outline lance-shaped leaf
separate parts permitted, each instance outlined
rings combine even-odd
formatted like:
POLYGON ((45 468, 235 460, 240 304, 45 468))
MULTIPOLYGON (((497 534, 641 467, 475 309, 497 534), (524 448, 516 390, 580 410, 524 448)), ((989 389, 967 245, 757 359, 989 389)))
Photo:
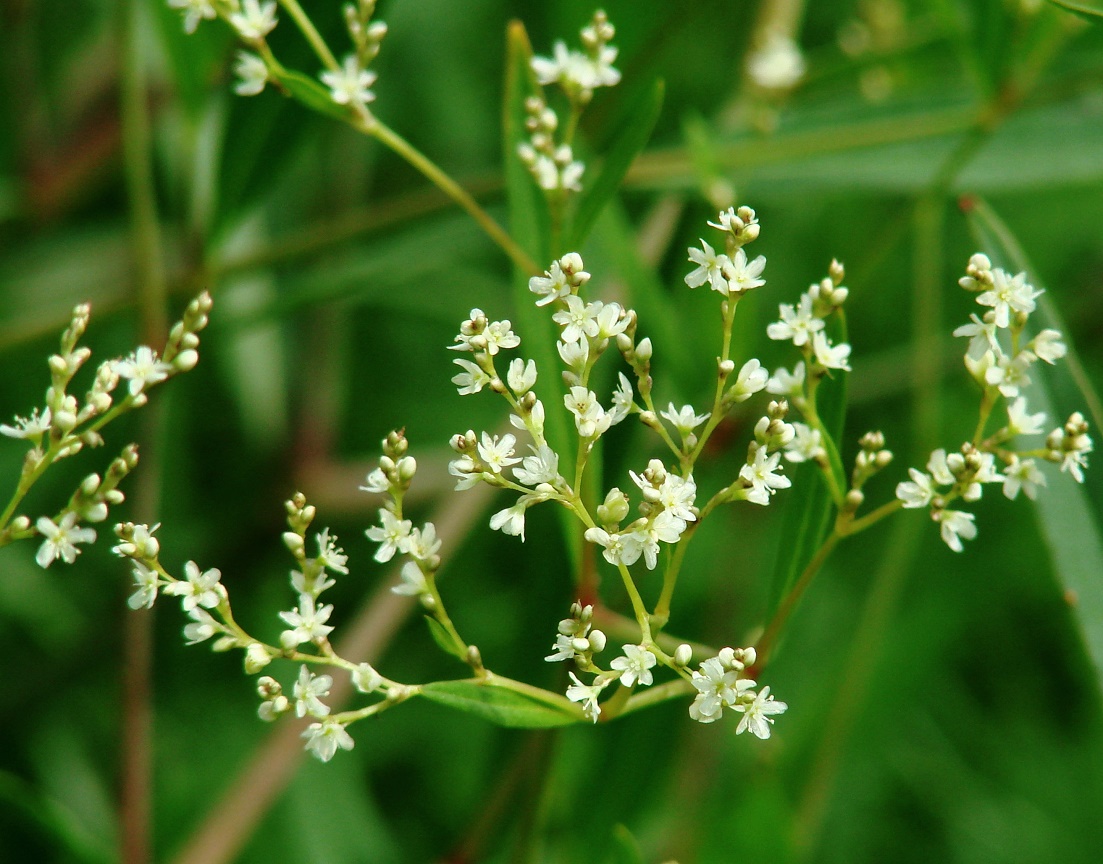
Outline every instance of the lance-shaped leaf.
POLYGON ((430 700, 477 716, 498 725, 516 728, 547 728, 573 724, 584 720, 581 710, 563 697, 549 692, 544 696, 529 695, 495 682, 494 678, 434 682, 422 686, 421 695, 430 700))

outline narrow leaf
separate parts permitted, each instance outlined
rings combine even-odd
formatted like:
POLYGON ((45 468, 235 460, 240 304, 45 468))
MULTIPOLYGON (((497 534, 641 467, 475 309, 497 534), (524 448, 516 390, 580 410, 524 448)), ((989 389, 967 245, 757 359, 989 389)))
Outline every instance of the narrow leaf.
POLYGON ((1103 21, 1103 7, 1083 3, 1069 2, 1069 0, 1049 0, 1050 3, 1066 11, 1070 12, 1091 22, 1097 24, 1103 21))
POLYGON ((463 661, 467 660, 463 653, 442 624, 430 615, 425 615, 424 617, 433 640, 442 651, 463 661))
POLYGON ((546 700, 523 694, 488 680, 437 681, 423 686, 420 694, 430 700, 474 715, 502 726, 517 728, 546 728, 574 724, 583 719, 580 710, 562 697, 549 693, 546 700))
POLYGON ((578 249, 582 245, 604 207, 617 192, 630 166, 649 140, 661 110, 665 88, 662 80, 658 79, 631 108, 628 121, 605 155, 604 160, 592 181, 581 193, 570 233, 569 248, 578 249))
POLYGON ((313 110, 335 118, 343 122, 347 121, 349 116, 349 110, 345 107, 339 105, 334 102, 328 90, 318 82, 300 73, 288 70, 284 70, 279 74, 278 83, 282 85, 291 96, 313 110))

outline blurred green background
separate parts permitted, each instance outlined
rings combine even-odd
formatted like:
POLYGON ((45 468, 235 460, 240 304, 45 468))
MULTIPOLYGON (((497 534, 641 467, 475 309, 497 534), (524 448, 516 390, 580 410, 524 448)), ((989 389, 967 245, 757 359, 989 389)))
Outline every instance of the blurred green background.
MULTIPOLYGON (((455 622, 496 670, 558 689, 560 671, 541 661, 573 596, 559 525, 548 511, 531 514, 526 545, 484 527, 499 501, 449 492, 447 438, 458 430, 496 428, 505 416, 494 399, 456 396, 447 346, 471 306, 517 320, 510 264, 471 222, 391 152, 269 90, 251 100, 232 96, 232 36, 208 21, 187 38, 177 12, 151 0, 2 0, 0 21, 0 415, 25 414, 43 398, 46 359, 75 302, 94 304, 89 339, 98 359, 126 352, 142 337, 137 299, 146 278, 126 170, 149 155, 170 313, 203 287, 216 298, 198 369, 157 393, 154 408, 108 430, 109 450, 139 439, 146 459, 117 518, 159 521, 164 563, 219 566, 244 624, 274 638, 278 610, 290 607, 281 501, 302 489, 351 555, 352 572, 332 592, 338 632, 364 637, 384 674, 409 683, 464 674, 400 608, 371 605, 393 577, 362 534, 380 503, 356 491, 388 430, 404 426, 420 465, 413 515, 453 525, 442 589, 455 622), (129 79, 151 125, 148 151, 119 97, 129 79)), ((733 862, 1097 862, 1103 854, 1103 734, 1099 680, 1081 634, 1103 624, 1075 600, 1103 579, 1099 542, 1103 480, 1095 470, 1082 488, 1051 472, 1049 514, 990 492, 976 508, 980 537, 956 556, 919 512, 845 543, 807 595, 764 682, 791 706, 768 743, 734 737, 734 724, 695 725, 678 702, 604 726, 551 733, 507 730, 417 700, 353 730, 358 746, 326 766, 300 759, 298 740, 261 724, 239 657, 182 646, 179 610, 159 605, 145 657, 151 661, 150 860, 175 862, 733 862)), ((845 459, 864 430, 882 428, 898 460, 868 491, 875 504, 935 446, 954 447, 973 431, 976 401, 950 332, 972 309, 955 280, 984 239, 962 205, 985 201, 1023 248, 1096 389, 1103 350, 1103 27, 1026 0, 798 3, 611 1, 623 84, 596 97, 580 134, 600 154, 654 77, 666 80, 666 100, 652 141, 582 250, 595 292, 635 306, 656 345, 657 402, 702 403, 711 386, 720 328, 714 298, 685 290, 686 257, 725 188, 759 212, 768 283, 740 306, 736 357, 793 363, 763 328, 837 257, 847 264, 852 365, 845 459), (743 62, 756 34, 769 25, 791 32, 803 48, 808 73, 790 94, 763 92, 746 79, 743 62)), ((0 861, 118 862, 125 826, 118 814, 127 754, 142 753, 142 708, 124 708, 127 569, 111 554, 109 526, 72 568, 37 569, 32 543, 2 550, 0 625, 10 683, 0 691, 0 861)), ((500 139, 505 26, 520 17, 538 54, 560 37, 573 44, 594 7, 576 1, 380 0, 379 15, 391 28, 377 62, 376 112, 506 219, 500 139)), ((764 510, 743 505, 720 514, 692 546, 670 631, 713 644, 750 644, 761 625, 786 502, 764 510)), ((758 404, 724 427, 701 487, 715 490, 738 470, 758 404)), ((83 475, 107 463, 103 453, 86 453, 48 475, 27 504, 31 516, 53 511, 83 475)), ((618 429, 604 468, 610 486, 656 451, 641 429, 618 429)), ((1091 400, 1069 374, 1047 376, 1055 423, 1091 400)), ((286 20, 270 40, 285 65, 315 74, 314 62, 286 20)), ((304 3, 334 47, 343 45, 338 3, 304 3)), ((13 441, 0 448, 0 475, 14 486, 23 450, 13 441)), ((141 837, 132 837, 127 864, 142 860, 141 837)))

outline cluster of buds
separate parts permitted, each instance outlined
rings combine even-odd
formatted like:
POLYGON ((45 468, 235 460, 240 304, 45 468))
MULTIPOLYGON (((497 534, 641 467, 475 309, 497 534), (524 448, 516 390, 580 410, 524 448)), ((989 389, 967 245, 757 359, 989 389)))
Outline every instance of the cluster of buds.
POLYGON ((604 11, 597 10, 589 24, 580 30, 580 40, 583 46, 582 52, 568 50, 564 42, 558 40, 553 47, 553 58, 532 57, 531 66, 539 83, 544 86, 558 84, 575 107, 582 107, 591 101, 595 88, 615 86, 621 79, 620 73, 612 65, 616 59, 618 50, 609 44, 615 36, 615 28, 609 21, 604 11))
POLYGON ((1083 482, 1083 469, 1087 467, 1087 456, 1093 449, 1093 442, 1088 433, 1088 423, 1080 412, 1074 412, 1063 426, 1053 430, 1046 438, 1046 458, 1050 461, 1060 464, 1062 470, 1069 472, 1077 482, 1083 482))
POLYGON ((526 114, 525 127, 530 139, 518 145, 518 155, 542 190, 549 192, 560 190, 569 191, 579 191, 585 164, 575 159, 571 145, 566 142, 557 142, 555 135, 559 123, 557 113, 539 96, 529 96, 525 102, 526 114))
POLYGON ((360 490, 376 494, 385 494, 399 497, 407 491, 416 473, 417 465, 415 458, 407 455, 408 443, 402 430, 396 430, 389 433, 382 443, 383 454, 380 459, 379 465, 368 474, 364 485, 360 486, 360 490))
POLYGON ((871 431, 864 434, 859 440, 860 450, 856 457, 851 477, 851 485, 853 489, 858 490, 874 475, 889 465, 893 458, 892 452, 885 448, 885 437, 880 431, 871 431))
POLYGON ((387 26, 383 21, 371 21, 375 11, 376 0, 357 0, 357 3, 347 3, 343 9, 347 30, 355 48, 357 58, 361 68, 366 68, 378 55, 382 41, 387 32, 387 26))
POLYGON ((589 605, 584 606, 579 602, 574 602, 570 609, 570 617, 561 620, 558 625, 556 641, 552 647, 553 653, 544 658, 548 662, 556 662, 573 659, 579 668, 583 670, 589 669, 593 663, 593 656, 602 652, 606 647, 607 639, 603 631, 592 628, 593 606, 589 605))

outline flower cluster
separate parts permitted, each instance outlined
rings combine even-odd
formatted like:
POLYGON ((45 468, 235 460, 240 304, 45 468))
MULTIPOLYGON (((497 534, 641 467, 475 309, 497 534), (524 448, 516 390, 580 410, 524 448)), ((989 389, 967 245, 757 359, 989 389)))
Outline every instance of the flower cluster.
POLYGON ((359 0, 354 4, 346 4, 344 8, 346 27, 355 50, 345 57, 340 68, 326 70, 320 73, 320 80, 329 88, 332 101, 340 106, 350 106, 364 116, 369 116, 366 106, 376 98, 370 88, 378 76, 367 68, 379 53, 381 43, 387 32, 387 27, 384 22, 371 20, 375 10, 376 0, 359 0))
POLYGON ((540 86, 559 85, 570 104, 571 122, 561 131, 558 113, 551 108, 542 92, 526 100, 526 129, 530 138, 518 145, 518 155, 532 174, 540 188, 549 193, 579 191, 584 165, 573 156, 572 139, 578 116, 591 99, 596 88, 614 86, 620 81, 620 74, 612 65, 617 55, 617 49, 608 44, 615 36, 615 30, 603 11, 598 10, 590 24, 580 31, 584 51, 571 51, 561 40, 555 43, 552 58, 536 56, 531 59, 531 67, 540 86))
POLYGON ((1049 432, 1043 446, 1021 451, 1010 446, 1015 439, 1045 434, 1046 413, 1030 411, 1025 393, 1030 384, 1029 369, 1040 360, 1053 365, 1068 352, 1059 332, 1047 328, 1028 339, 1029 320, 1041 291, 1028 284, 1025 272, 1013 276, 993 266, 987 256, 978 253, 971 258, 960 286, 976 295, 976 302, 987 310, 982 315, 972 314, 970 323, 957 328, 953 335, 969 338, 964 365, 981 390, 980 414, 974 437, 952 453, 940 448, 932 453, 923 471, 909 468, 910 480, 899 483, 895 493, 904 508, 929 509, 932 519, 939 524, 942 538, 953 551, 963 551, 962 539, 973 539, 977 533, 974 514, 950 507, 954 501, 973 502, 981 498, 984 485, 999 483, 1006 498, 1015 499, 1021 491, 1032 500, 1047 481, 1036 460, 1053 462, 1080 483, 1093 445, 1085 419, 1075 412, 1064 425, 1049 432), (1007 420, 992 434, 985 435, 996 408, 1003 404, 1007 420))
POLYGON ((0 522, 0 546, 37 535, 44 538, 35 560, 45 569, 58 559, 71 565, 80 551, 77 544, 94 543, 97 531, 80 523, 100 523, 108 517, 109 507, 122 503, 125 494, 117 487, 138 462, 137 446, 129 445, 109 465, 103 476, 95 472, 85 477, 60 512, 32 520, 26 515, 13 515, 33 485, 53 463, 104 443, 100 430, 119 415, 147 404, 149 391, 176 374, 192 370, 198 361, 199 332, 206 326, 212 300, 205 292, 189 304, 181 321, 173 327, 162 356, 148 346, 141 346, 127 357, 102 362, 96 370, 91 386, 82 399, 70 392, 75 376, 91 357, 91 350, 78 344, 87 327, 91 311, 88 305, 77 306, 60 341, 60 351, 48 359, 51 383, 46 391, 45 404, 32 410, 28 416, 15 418, 13 424, 0 424, 0 434, 31 444, 24 458, 20 480, 0 522))

